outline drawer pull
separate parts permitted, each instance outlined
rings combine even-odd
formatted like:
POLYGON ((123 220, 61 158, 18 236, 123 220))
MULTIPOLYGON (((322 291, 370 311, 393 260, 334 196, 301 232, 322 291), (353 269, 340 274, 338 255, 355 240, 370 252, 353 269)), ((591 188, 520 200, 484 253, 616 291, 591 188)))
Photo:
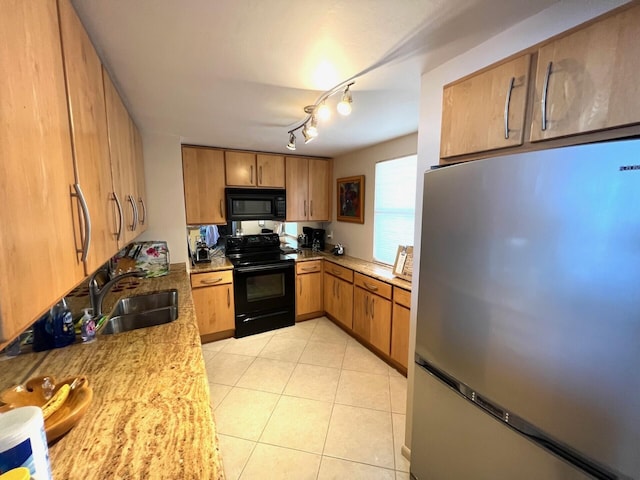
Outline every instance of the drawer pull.
POLYGON ((218 283, 224 279, 221 277, 218 278, 214 279, 205 279, 200 281, 200 283, 207 285, 210 285, 218 283))
POLYGON ((301 269, 304 271, 315 271, 318 269, 315 267, 302 267, 301 269))
POLYGON ((366 282, 363 282, 365 287, 370 290, 375 292, 376 291, 378 290, 378 287, 374 285, 372 285, 366 282))
POLYGON ((332 273, 337 276, 341 276, 341 272, 337 270, 333 269, 332 268, 332 273))

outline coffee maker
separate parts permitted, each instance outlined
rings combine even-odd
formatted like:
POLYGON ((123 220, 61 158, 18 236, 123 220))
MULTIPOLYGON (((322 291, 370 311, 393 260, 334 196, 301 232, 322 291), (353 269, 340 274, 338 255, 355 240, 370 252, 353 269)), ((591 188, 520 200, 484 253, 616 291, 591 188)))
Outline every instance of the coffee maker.
POLYGON ((325 230, 316 228, 307 227, 303 227, 303 235, 306 236, 306 243, 302 245, 302 248, 312 248, 314 241, 317 240, 319 244, 319 250, 323 251, 325 247, 325 230))

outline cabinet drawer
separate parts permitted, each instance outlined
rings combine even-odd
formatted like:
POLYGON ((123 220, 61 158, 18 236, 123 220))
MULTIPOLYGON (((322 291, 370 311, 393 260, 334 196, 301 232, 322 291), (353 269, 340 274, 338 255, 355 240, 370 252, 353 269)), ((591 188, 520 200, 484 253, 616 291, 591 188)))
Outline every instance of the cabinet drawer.
POLYGON ((296 264, 296 274, 302 274, 318 272, 322 271, 322 260, 316 260, 310 261, 300 262, 296 264))
POLYGON ((212 286, 223 284, 232 283, 233 277, 233 270, 224 270, 226 271, 206 272, 208 273, 192 274, 191 277, 191 284, 192 288, 212 286))
POLYGON ((354 275, 353 271, 344 267, 335 264, 331 262, 325 261, 325 272, 335 276, 349 282, 353 282, 353 275, 354 275))
POLYGON ((406 307, 409 308, 411 307, 411 292, 397 287, 393 287, 394 302, 406 307))
POLYGON ((368 291, 376 294, 388 299, 392 299, 392 286, 389 284, 358 273, 355 273, 355 285, 360 287, 368 291))

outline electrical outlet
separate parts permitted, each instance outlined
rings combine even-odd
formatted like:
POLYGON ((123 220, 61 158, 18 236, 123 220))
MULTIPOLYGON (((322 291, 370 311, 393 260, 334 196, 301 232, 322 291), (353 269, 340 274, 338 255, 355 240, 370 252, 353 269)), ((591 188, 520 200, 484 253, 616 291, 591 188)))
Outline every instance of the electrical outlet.
POLYGON ((327 234, 327 239, 332 239, 333 237, 333 233, 332 231, 327 234))

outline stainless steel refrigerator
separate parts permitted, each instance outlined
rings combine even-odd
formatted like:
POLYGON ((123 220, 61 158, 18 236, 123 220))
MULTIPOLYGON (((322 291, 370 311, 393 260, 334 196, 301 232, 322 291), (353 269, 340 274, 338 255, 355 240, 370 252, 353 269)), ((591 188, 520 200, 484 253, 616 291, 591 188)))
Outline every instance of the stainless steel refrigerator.
POLYGON ((499 157, 441 168, 425 173, 418 298, 410 476, 419 480, 470 479, 510 480, 635 479, 640 479, 640 139, 564 148, 499 157))

